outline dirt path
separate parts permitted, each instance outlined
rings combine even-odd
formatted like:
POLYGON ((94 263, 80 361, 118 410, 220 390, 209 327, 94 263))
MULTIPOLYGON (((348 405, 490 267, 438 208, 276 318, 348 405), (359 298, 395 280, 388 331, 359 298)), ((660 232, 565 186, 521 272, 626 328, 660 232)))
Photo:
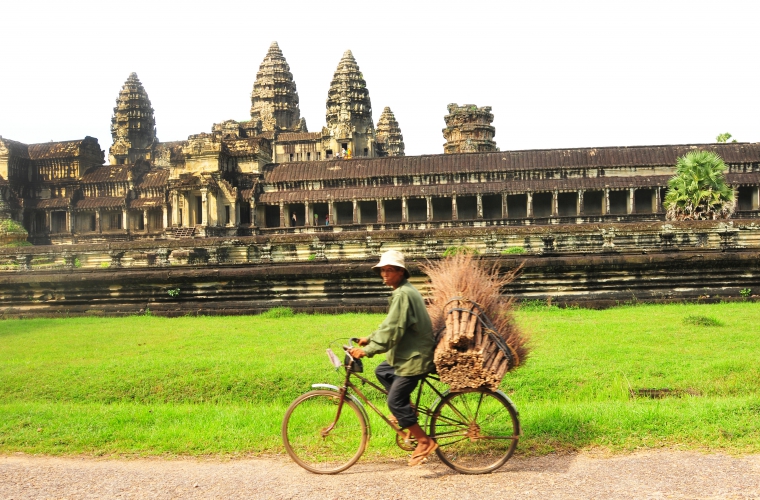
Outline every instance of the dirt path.
POLYGON ((442 499, 453 500, 518 498, 557 499, 597 498, 610 499, 623 498, 650 499, 760 498, 760 454, 738 458, 717 454, 701 454, 688 452, 658 451, 606 458, 580 454, 534 458, 514 458, 496 473, 482 476, 465 476, 454 473, 435 459, 420 467, 408 468, 402 461, 381 464, 361 463, 336 476, 319 476, 308 473, 285 458, 220 461, 186 460, 117 460, 42 458, 17 455, 0 457, 0 499, 54 499, 221 498, 228 500, 240 498, 269 499, 442 499))

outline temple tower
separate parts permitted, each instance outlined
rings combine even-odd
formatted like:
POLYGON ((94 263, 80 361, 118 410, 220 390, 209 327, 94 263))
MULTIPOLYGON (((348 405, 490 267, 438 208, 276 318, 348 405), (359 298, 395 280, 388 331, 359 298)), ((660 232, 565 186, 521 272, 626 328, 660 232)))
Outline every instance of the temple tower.
POLYGON ((393 113, 389 107, 385 107, 381 115, 376 128, 376 147, 378 156, 404 156, 404 147, 403 136, 393 113))
POLYGON ((326 117, 327 125, 323 133, 323 149, 333 151, 336 155, 345 149, 353 156, 375 156, 375 132, 372 117, 371 102, 364 78, 350 50, 347 50, 340 61, 332 79, 326 104, 326 117))
POLYGON ((495 129, 491 124, 494 118, 490 106, 480 107, 470 104, 459 106, 455 104, 448 104, 448 113, 444 118, 447 127, 443 129, 444 138, 448 141, 444 145, 444 154, 478 152, 492 152, 498 150, 494 141, 495 129))
POLYGON ((111 128, 113 143, 109 150, 109 160, 111 164, 118 164, 133 163, 140 159, 151 160, 152 150, 157 143, 154 112, 147 94, 136 74, 132 72, 123 86, 116 101, 111 128))
POLYGON ((305 122, 300 117, 299 100, 293 76, 277 42, 273 42, 259 68, 251 96, 251 118, 252 126, 262 132, 281 130, 286 131, 306 131, 305 122))

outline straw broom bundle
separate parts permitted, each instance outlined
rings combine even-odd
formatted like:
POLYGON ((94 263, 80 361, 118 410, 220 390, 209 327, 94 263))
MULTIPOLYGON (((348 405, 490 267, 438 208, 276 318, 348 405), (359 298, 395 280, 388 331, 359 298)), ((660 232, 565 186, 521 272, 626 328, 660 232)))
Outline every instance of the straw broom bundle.
POLYGON ((438 333, 434 361, 441 380, 450 385, 452 391, 481 387, 496 390, 504 374, 523 363, 528 353, 527 340, 517 326, 512 315, 513 300, 501 295, 501 288, 516 278, 519 268, 500 276, 498 262, 489 268, 469 254, 462 253, 421 266, 431 281, 428 309, 433 324, 434 332, 438 333))

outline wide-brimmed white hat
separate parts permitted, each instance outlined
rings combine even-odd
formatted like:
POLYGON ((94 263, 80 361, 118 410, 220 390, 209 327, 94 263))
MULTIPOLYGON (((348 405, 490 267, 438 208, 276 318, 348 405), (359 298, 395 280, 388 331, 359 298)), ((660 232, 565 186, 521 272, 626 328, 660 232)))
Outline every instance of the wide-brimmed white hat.
POLYGON ((381 255, 380 262, 372 268, 377 274, 380 274, 380 269, 385 266, 393 266, 404 269, 406 279, 409 278, 410 274, 406 268, 403 254, 397 250, 390 250, 385 252, 381 255))

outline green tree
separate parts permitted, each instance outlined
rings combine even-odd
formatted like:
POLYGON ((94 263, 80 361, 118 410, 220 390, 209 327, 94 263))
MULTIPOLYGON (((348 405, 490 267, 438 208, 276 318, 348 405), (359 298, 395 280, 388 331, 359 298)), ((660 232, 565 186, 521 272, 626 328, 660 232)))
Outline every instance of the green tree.
POLYGON ((725 183, 724 173, 727 167, 720 156, 713 152, 705 151, 693 151, 677 159, 676 168, 676 174, 668 183, 669 189, 664 201, 664 205, 667 211, 666 216, 668 220, 705 220, 728 219, 733 211, 733 202, 734 196, 733 189, 725 183))
MULTIPOLYGON (((716 138, 716 142, 721 143, 727 143, 730 138, 731 140, 732 136, 730 133, 726 132, 726 133, 719 134, 716 138)), ((734 143, 737 142, 734 138, 734 140, 730 141, 734 143)))

